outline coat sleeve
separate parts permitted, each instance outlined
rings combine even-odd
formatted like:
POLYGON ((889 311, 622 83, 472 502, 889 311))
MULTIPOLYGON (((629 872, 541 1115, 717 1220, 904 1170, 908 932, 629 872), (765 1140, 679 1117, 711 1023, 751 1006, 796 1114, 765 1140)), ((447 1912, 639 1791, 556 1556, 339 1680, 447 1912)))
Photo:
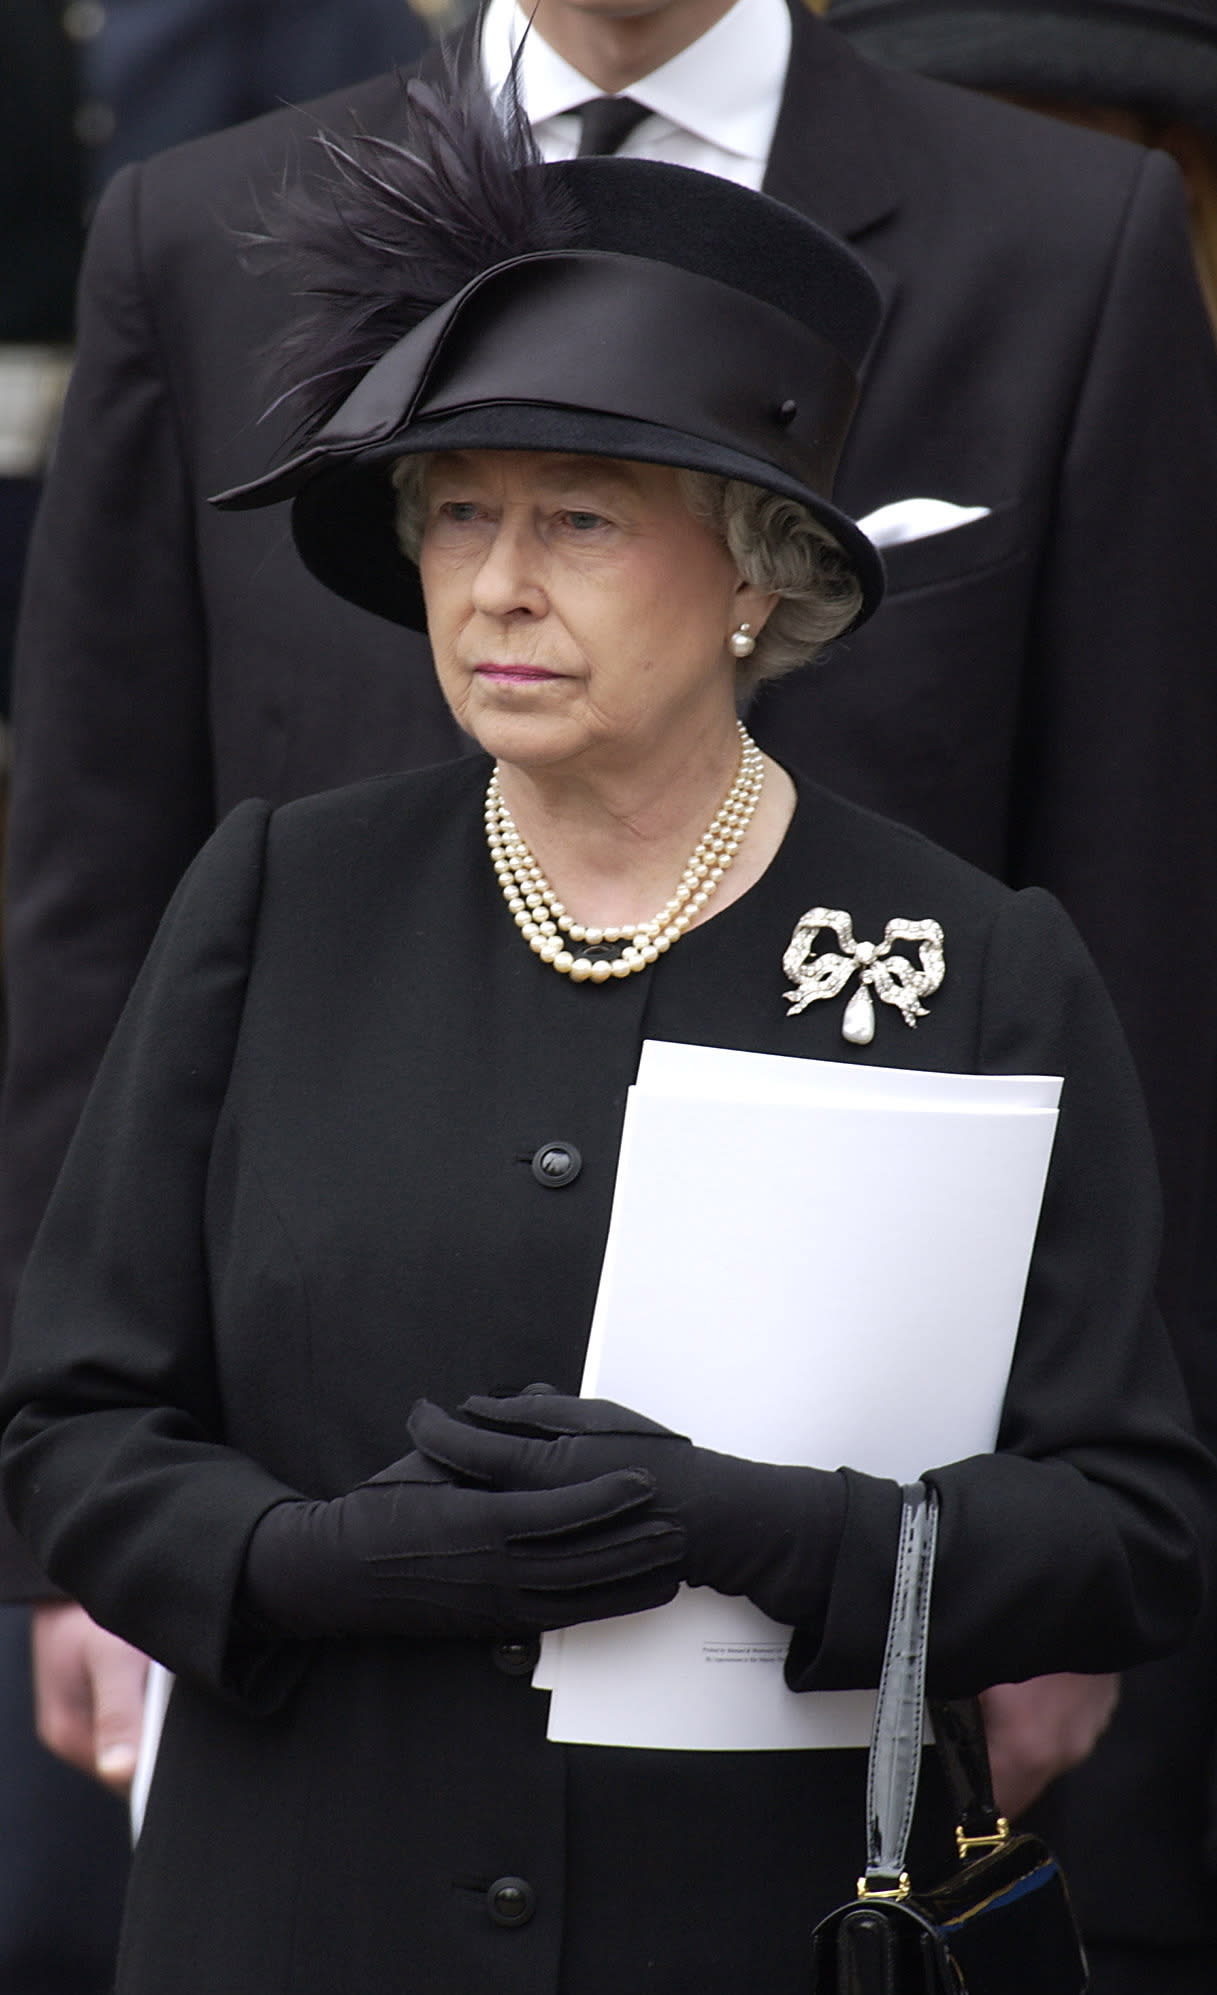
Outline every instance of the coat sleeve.
MULTIPOLYGON (((995 1454, 925 1470, 941 1497, 941 1520, 932 1616, 930 1679, 935 1694, 954 1695, 1054 1671, 1099 1672, 1120 1669, 1168 1652, 1182 1641, 1201 1603, 1197 1535, 1214 1502, 1213 1464, 1193 1437, 1181 1378, 1152 1299, 1159 1231, 1155 1170, 1138 1085, 1105 991, 1072 925, 1050 896, 1032 889, 1010 899, 996 922, 986 961, 978 1071, 1063 1075, 1059 1120, 995 1454)), ((848 1472, 849 1502, 825 1628, 817 1641, 795 1634, 787 1664, 796 1688, 840 1688, 876 1682, 888 1616, 899 1510, 896 1484, 848 1472)))
MULTIPOLYGON (((142 275, 140 252, 141 175, 132 169, 117 177, 100 205, 81 278, 78 361, 30 555, 14 688, 15 761, 9 830, 6 928, 9 1061, 0 1123, 0 1342, 6 1341, 12 1295, 99 1060, 174 887, 214 824, 206 701, 205 622, 199 600, 192 519, 178 432, 142 275)), ((24 1591, 18 1561, 0 1550, 0 1593, 24 1591)))
POLYGON ((1058 476, 1050 542, 1037 593, 1022 711, 1020 817, 1012 828, 1011 882, 1048 888, 1077 921, 1115 1004, 1143 1085, 1156 1143, 1166 1222, 1158 1292, 1202 1429, 1217 1440, 1217 1338, 1198 1321, 1197 1291, 1213 1222, 1205 1173, 1217 1130, 1217 1010, 1200 995, 1217 987, 1217 598, 1217 355, 1195 277, 1177 171, 1164 153, 1149 151, 1139 174, 1098 305, 1058 476), (1186 1030, 1174 1031, 1181 1004, 1189 1009, 1186 1030))
POLYGON ((263 1512, 295 1492, 219 1440, 223 1423, 214 1368, 204 1216, 210 1153, 240 1028, 263 877, 268 806, 251 801, 234 811, 203 851, 173 899, 101 1067, 30 1260, 15 1317, 12 1360, 0 1396, 0 1418, 8 1421, 2 1460, 6 1500, 39 1561, 95 1618, 173 1668, 258 1706, 277 1700, 298 1668, 290 1649, 245 1636, 234 1607, 247 1541, 263 1512))

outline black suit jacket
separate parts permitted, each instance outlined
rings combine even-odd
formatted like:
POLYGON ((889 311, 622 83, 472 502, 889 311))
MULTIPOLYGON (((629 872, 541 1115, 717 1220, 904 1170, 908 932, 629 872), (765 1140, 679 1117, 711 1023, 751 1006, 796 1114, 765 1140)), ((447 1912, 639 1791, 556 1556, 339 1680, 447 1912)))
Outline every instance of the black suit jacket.
MULTIPOLYGON (((487 1641, 279 1639, 242 1621, 237 1587, 246 1543, 260 1515, 287 1495, 336 1495, 401 1456, 410 1404, 546 1380, 577 1390, 607 1229, 626 1090, 648 1036, 880 1067, 1063 1074, 1061 1113, 996 1453, 927 1468, 942 1497, 929 1678, 944 1693, 1046 1669, 1119 1667, 1177 1642, 1197 1601, 1198 1572, 1188 1523, 1213 1488, 1151 1300, 1158 1209, 1142 1105, 1107 999, 1068 922, 1044 893, 1013 894, 912 834, 805 784, 785 843, 760 881, 641 976, 601 988, 570 985, 524 947, 486 857, 481 806, 488 764, 468 760, 295 803, 275 815, 249 801, 217 833, 175 899, 102 1069, 29 1268, 4 1397, 6 1491, 47 1568, 98 1616, 181 1672, 134 1879, 121 1995, 466 1994, 481 1988, 543 1995, 804 1989, 809 1925, 850 1891, 865 1833, 860 1754, 572 1751, 544 1742, 544 1703, 487 1641), (845 995, 789 1016, 781 959, 798 918, 816 903, 850 910, 860 937, 875 938, 894 915, 933 915, 945 929, 947 976, 914 1031, 884 1005, 867 1049, 841 1040, 845 995), (504 1875, 528 1880, 537 1912, 518 1930, 495 1926, 486 1893, 504 1875), (539 1183, 529 1158, 555 1138, 574 1143, 584 1167, 569 1186, 539 1183)), ((895 1483, 850 1472, 843 1535, 824 1598, 794 1634, 787 1672, 800 1689, 873 1685, 882 1657, 900 1507, 895 1483)), ((729 1158, 721 1203, 676 1251, 706 1255, 732 1207, 729 1158)), ((652 1325, 697 1362, 699 1317, 652 1325)), ((740 1391, 770 1389, 742 1342, 740 1391)))
MULTIPOLYGON (((850 240, 884 285, 888 310, 839 482, 842 502, 860 512, 909 495, 991 507, 976 525, 892 551, 892 599, 870 627, 759 703, 760 737, 831 784, 914 824, 1016 883, 1040 880, 1057 891, 1083 930, 1113 990, 1146 1086, 1168 1193, 1167 1305, 1198 1407, 1217 1432, 1217 1331, 1190 1316, 1201 1182, 1217 1069, 1217 713, 1217 562, 1217 365, 1194 282, 1175 171, 1167 160, 868 63, 801 9, 767 187, 850 240)), ((102 1048, 176 878, 219 814, 249 793, 277 801, 376 770, 437 760, 460 746, 415 640, 325 594, 296 561, 285 515, 217 516, 205 496, 263 470, 283 440, 256 363, 291 309, 276 282, 243 271, 238 240, 284 167, 307 155, 312 116, 286 112, 173 152, 117 178, 99 212, 84 277, 79 364, 32 562, 19 676, 8 923, 11 1062, 0 1128, 0 1245, 10 1287, 32 1237, 102 1048)), ((1161 1780, 1159 1825, 1177 1823, 1176 1797, 1205 1752, 1189 1721, 1170 1751, 1156 1737, 1143 1778, 1161 1780)), ((393 130, 401 119, 398 87, 383 78, 322 105, 325 120, 393 130)), ((1149 1839, 1163 1875, 1188 1873, 1194 1836, 1157 1827, 1149 1839)), ((1199 1881, 1181 1909, 1184 1922, 1208 1918, 1199 1881)), ((1138 1918, 1147 1893, 1119 1891, 1118 1916, 1138 1918)))

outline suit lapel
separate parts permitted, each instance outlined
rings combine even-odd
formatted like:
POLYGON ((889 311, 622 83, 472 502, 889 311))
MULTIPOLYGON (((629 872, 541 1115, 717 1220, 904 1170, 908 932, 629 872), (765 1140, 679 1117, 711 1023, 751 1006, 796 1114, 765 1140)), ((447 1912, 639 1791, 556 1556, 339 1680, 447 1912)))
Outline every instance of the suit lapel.
POLYGON ((900 180, 887 148, 881 71, 857 55, 840 34, 823 24, 801 0, 792 0, 792 44, 787 78, 763 190, 853 245, 880 289, 885 320, 898 290, 897 274, 862 238, 899 212, 902 202, 900 180))
POLYGON ((791 5, 793 34, 789 67, 764 187, 766 193, 793 206, 846 241, 856 238, 900 205, 900 184, 889 158, 883 135, 883 111, 877 86, 881 73, 856 55, 840 35, 817 19, 800 0, 791 5))

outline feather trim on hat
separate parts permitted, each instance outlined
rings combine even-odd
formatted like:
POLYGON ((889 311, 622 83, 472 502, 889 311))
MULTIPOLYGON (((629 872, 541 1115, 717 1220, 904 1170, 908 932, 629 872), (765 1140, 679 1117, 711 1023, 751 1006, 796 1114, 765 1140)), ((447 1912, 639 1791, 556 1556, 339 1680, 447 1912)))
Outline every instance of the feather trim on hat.
POLYGON ((417 78, 399 78, 406 115, 406 135, 399 141, 358 129, 346 136, 322 129, 312 141, 323 156, 324 167, 284 187, 259 230, 244 237, 247 262, 281 271, 300 304, 299 317, 273 348, 273 375, 281 390, 272 408, 291 404, 297 435, 312 430, 332 414, 371 366, 413 327, 484 271, 519 255, 577 247, 588 231, 576 202, 543 164, 520 100, 515 69, 495 106, 487 95, 475 63, 458 64, 449 56, 446 75, 439 85, 417 78))

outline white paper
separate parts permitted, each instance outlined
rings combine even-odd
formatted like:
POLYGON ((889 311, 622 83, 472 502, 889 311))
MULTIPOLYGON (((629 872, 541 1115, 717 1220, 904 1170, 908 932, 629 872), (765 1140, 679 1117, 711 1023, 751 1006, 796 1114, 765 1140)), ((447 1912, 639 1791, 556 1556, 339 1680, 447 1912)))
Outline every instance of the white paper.
POLYGON ((1058 1077, 937 1073, 801 1059, 648 1039, 641 1050, 635 1093, 727 1102, 740 1101, 817 1105, 833 1098, 859 1107, 868 1103, 920 1105, 937 1111, 945 1107, 1014 1113, 1056 1109, 1062 1085, 1058 1077))
MULTIPOLYGON (((908 1482, 925 1469, 993 1448, 1055 1125, 1055 1079, 923 1074, 648 1043, 627 1108, 612 1216, 582 1390, 635 1407, 707 1446, 761 1460, 855 1469, 908 1482)), ((747 1603, 687 1588, 669 1608, 548 1637, 536 1681, 552 1687, 549 1736, 592 1743, 715 1749, 866 1744, 873 1700, 868 1694, 792 1695, 779 1669, 790 1636, 747 1603)))
POLYGON ((792 1749, 868 1743, 875 1697, 869 1690, 794 1696, 785 1686, 783 1667, 791 1631, 773 1622, 746 1600, 728 1600, 703 1588, 682 1588, 675 1602, 661 1610, 568 1629, 545 1638, 543 1659, 533 1680, 536 1687, 552 1689, 548 1737, 569 1742, 689 1750, 792 1749))
POLYGON ((150 1661, 146 1680, 140 1739, 135 1770, 129 1800, 132 1843, 137 1842, 141 1833, 149 1793, 170 1696, 175 1680, 174 1675, 155 1661, 150 1661))

